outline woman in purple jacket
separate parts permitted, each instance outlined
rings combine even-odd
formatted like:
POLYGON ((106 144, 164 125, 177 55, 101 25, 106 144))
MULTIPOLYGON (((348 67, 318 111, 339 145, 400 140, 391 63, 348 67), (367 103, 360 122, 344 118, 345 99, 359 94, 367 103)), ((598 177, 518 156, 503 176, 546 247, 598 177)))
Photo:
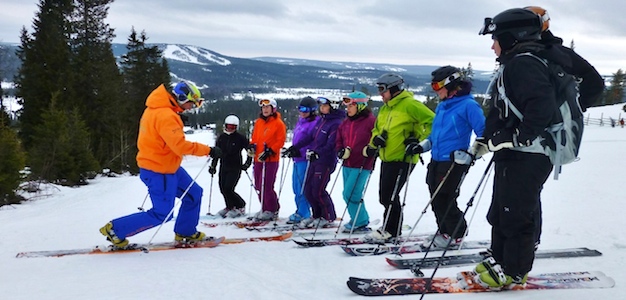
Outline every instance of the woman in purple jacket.
POLYGON ((318 97, 317 100, 319 107, 320 116, 308 139, 303 139, 295 143, 287 151, 293 153, 302 149, 306 149, 306 158, 310 164, 304 183, 304 193, 312 209, 312 217, 305 219, 300 222, 300 227, 326 227, 336 219, 336 214, 332 200, 326 188, 330 180, 330 175, 334 172, 337 162, 337 158, 335 150, 335 144, 337 129, 345 116, 345 110, 338 110, 340 101, 333 101, 324 97, 318 97))
MULTIPOLYGON (((308 163, 306 159, 306 151, 310 145, 308 144, 300 148, 300 151, 289 152, 285 150, 285 156, 292 158, 294 163, 292 178, 292 187, 295 195, 296 211, 289 218, 288 223, 293 224, 301 222, 304 219, 311 218, 311 207, 302 190, 302 185, 304 181, 308 163)), ((313 129, 317 122, 318 118, 316 112, 318 108, 317 101, 308 95, 301 100, 298 107, 299 115, 298 121, 294 128, 292 144, 296 144, 302 140, 308 140, 312 143, 312 137, 313 129)))
POLYGON ((363 194, 367 180, 371 173, 374 165, 375 157, 364 157, 361 150, 369 143, 376 118, 367 106, 368 96, 361 92, 353 92, 343 97, 343 101, 347 108, 347 114, 348 118, 343 121, 339 127, 336 140, 336 149, 338 158, 343 160, 343 179, 344 185, 343 198, 347 205, 347 210, 352 220, 345 224, 344 232, 366 232, 372 230, 366 226, 369 224, 369 217, 363 201, 363 194))

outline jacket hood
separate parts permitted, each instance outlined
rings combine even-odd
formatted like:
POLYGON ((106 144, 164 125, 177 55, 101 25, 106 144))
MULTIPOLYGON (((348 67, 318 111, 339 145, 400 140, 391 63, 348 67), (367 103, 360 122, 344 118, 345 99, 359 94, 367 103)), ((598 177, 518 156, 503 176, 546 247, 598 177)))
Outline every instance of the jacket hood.
POLYGON ((150 108, 170 108, 176 112, 182 112, 183 110, 178 104, 174 98, 168 90, 167 90, 163 84, 162 84, 152 92, 150 94, 146 100, 145 105, 150 108))

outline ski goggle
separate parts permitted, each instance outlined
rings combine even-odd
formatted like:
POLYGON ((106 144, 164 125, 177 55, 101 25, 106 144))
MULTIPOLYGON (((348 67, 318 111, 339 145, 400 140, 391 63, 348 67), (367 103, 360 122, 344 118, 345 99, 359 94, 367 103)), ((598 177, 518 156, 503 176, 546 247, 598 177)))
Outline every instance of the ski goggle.
POLYGON ((328 98, 324 97, 317 97, 316 99, 319 104, 330 104, 331 102, 328 98))
POLYGON ((224 127, 228 130, 229 130, 233 131, 237 129, 237 125, 233 124, 225 124, 224 127))
POLYGON ((309 113, 317 109, 317 107, 298 106, 298 108, 297 106, 299 112, 305 113, 309 113))
POLYGON ((204 98, 201 98, 199 90, 193 86, 186 84, 179 84, 175 89, 176 94, 177 92, 178 99, 177 99, 180 104, 183 104, 187 102, 192 102, 195 108, 201 107, 203 103, 204 98))
POLYGON ((271 100, 267 99, 261 99, 263 100, 259 100, 259 106, 265 106, 272 105, 271 100))
POLYGON ((435 91, 439 91, 451 82, 461 77, 461 74, 457 72, 440 81, 431 83, 431 88, 435 91))
POLYGON ((378 88, 378 92, 381 94, 387 91, 388 89, 389 88, 385 85, 380 85, 376 88, 378 88))

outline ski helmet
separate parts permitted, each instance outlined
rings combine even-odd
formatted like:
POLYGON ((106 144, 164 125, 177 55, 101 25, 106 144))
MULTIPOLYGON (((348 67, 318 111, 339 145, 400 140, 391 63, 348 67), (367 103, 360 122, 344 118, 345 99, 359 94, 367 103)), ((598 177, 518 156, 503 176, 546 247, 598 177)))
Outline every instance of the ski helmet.
POLYGON ((541 18, 532 11, 520 8, 515 8, 501 12, 493 18, 486 18, 483 27, 479 32, 480 35, 492 34, 493 38, 497 40, 502 50, 509 50, 520 42, 532 41, 536 41, 540 39, 542 30, 542 25, 541 18))
POLYGON ((322 104, 329 104, 332 109, 338 109, 341 102, 341 100, 334 100, 329 97, 317 97, 317 103, 322 104))
POLYGON ((313 98, 309 96, 308 96, 301 99, 298 108, 299 111, 304 113, 308 112, 310 113, 314 112, 318 109, 318 105, 317 101, 313 98))
POLYGON ((389 90, 392 95, 398 91, 404 90, 404 79, 400 75, 392 73, 387 73, 378 78, 376 82, 378 89, 379 93, 383 93, 389 90))
POLYGON ((460 69, 449 65, 447 65, 437 69, 431 73, 432 78, 431 82, 431 86, 433 90, 437 91, 445 87, 448 91, 452 91, 456 89, 460 86, 464 76, 463 75, 460 69))
POLYGON ((229 134, 233 132, 236 131, 239 125, 239 118, 235 115, 229 115, 225 118, 224 123, 224 127, 223 132, 229 134))
POLYGON ((273 99, 262 99, 260 100, 259 101, 259 106, 261 107, 270 105, 274 109, 271 111, 276 112, 277 110, 277 102, 273 99))
POLYGON ((369 98, 365 93, 356 91, 348 94, 342 97, 343 101, 343 102, 346 106, 353 103, 356 104, 357 108, 357 112, 361 112, 362 111, 367 107, 367 103, 369 100, 369 98))
POLYGON ((195 85, 187 81, 184 80, 177 83, 172 92, 176 96, 178 104, 181 105, 189 101, 191 101, 196 107, 200 107, 204 99, 201 97, 201 93, 195 85))
POLYGON ((531 11, 538 15, 541 19, 542 23, 542 32, 544 32, 549 29, 549 22, 550 18, 548 13, 547 10, 541 7, 537 6, 528 6, 523 8, 531 11))

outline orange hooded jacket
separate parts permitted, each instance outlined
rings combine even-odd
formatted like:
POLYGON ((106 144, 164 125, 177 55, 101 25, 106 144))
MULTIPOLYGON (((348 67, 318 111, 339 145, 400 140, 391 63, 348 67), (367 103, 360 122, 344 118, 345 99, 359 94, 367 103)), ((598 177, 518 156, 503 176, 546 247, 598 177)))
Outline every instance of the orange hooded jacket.
POLYGON ((265 162, 278 162, 280 157, 280 150, 284 145, 286 138, 286 126, 282 120, 280 112, 276 112, 265 120, 263 118, 259 118, 255 121, 250 144, 256 144, 255 161, 259 162, 258 158, 261 153, 263 153, 265 145, 270 148, 275 154, 269 157, 265 162))
POLYGON ((166 89, 162 83, 147 97, 146 104, 147 108, 145 109, 141 119, 137 144, 138 148, 137 163, 140 168, 146 169, 154 172, 166 174, 172 174, 176 172, 180 166, 183 155, 207 156, 212 149, 206 145, 194 142, 186 141, 183 130, 183 123, 178 113, 183 111, 174 98, 166 89))

